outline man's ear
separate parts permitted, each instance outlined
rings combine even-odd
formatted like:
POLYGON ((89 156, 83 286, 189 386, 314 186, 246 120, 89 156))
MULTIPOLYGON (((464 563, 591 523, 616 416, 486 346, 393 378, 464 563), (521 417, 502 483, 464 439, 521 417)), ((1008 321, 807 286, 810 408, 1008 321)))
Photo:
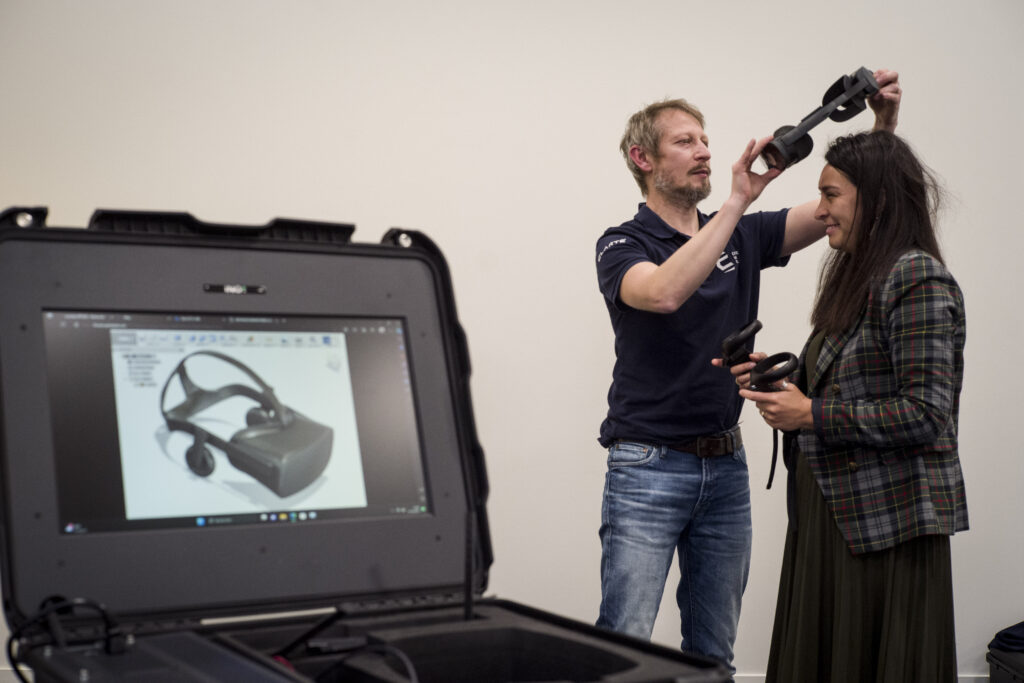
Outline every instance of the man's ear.
POLYGON ((629 150, 629 158, 641 171, 646 172, 652 171, 653 167, 650 161, 648 152, 639 145, 632 145, 629 150))

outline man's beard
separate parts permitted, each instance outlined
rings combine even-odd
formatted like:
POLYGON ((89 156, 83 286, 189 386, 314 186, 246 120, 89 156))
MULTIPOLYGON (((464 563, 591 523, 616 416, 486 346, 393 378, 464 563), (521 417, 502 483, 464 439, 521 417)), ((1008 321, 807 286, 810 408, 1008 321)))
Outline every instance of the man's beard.
POLYGON ((665 174, 658 172, 653 179, 654 188, 671 203, 687 208, 695 207, 701 201, 709 196, 711 191, 710 179, 706 179, 698 188, 691 185, 679 186, 674 185, 669 177, 665 174))

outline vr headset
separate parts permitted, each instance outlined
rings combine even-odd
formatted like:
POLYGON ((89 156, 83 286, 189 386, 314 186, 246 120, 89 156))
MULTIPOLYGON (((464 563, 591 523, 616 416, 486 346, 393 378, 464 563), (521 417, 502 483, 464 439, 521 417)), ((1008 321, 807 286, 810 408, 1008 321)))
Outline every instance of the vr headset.
POLYGON ((190 471, 201 477, 207 477, 214 471, 216 462, 207 445, 211 444, 225 453, 233 466, 253 477, 277 495, 283 498, 302 490, 315 481, 324 470, 330 458, 333 440, 333 429, 304 416, 282 404, 268 385, 246 365, 225 354, 213 351, 197 351, 183 358, 169 376, 161 392, 160 408, 169 430, 189 432, 194 438, 193 445, 184 453, 190 471), (206 409, 237 395, 248 398, 259 404, 250 408, 245 415, 246 426, 225 441, 196 424, 193 418, 206 409), (199 355, 210 356, 230 364, 241 370, 258 386, 259 390, 243 384, 229 384, 214 390, 202 389, 193 382, 185 367, 188 360, 199 355), (178 377, 186 397, 183 402, 170 409, 165 408, 165 396, 174 377, 178 377))
POLYGON ((823 97, 822 106, 810 113, 796 126, 782 126, 775 131, 774 138, 762 151, 761 157, 769 168, 784 169, 807 157, 813 149, 813 141, 808 133, 815 126, 826 118, 839 122, 845 121, 865 110, 867 97, 879 91, 879 86, 872 73, 862 66, 852 74, 843 76, 828 89, 823 97))

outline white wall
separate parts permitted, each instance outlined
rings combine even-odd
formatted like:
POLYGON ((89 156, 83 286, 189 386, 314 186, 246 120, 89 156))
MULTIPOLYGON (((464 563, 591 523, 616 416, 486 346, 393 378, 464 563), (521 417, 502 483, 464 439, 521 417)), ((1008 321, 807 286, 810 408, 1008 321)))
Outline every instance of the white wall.
MULTIPOLYGON (((612 335, 596 284, 592 246, 602 230, 631 216, 640 197, 616 150, 627 115, 662 96, 687 96, 708 117, 715 191, 702 208, 717 209, 729 190, 729 167, 745 143, 811 112, 832 80, 861 66, 897 68, 906 92, 899 130, 944 179, 951 198, 941 224, 947 259, 966 293, 969 327, 960 442, 973 530, 953 539, 960 670, 963 675, 987 673, 986 644, 998 629, 1024 619, 1023 454, 1018 445, 1019 256, 1023 250, 1018 203, 1024 182, 1020 125, 1023 5, 1018 0, 833 2, 534 0, 498 3, 444 0, 275 2, 268 0, 3 0, 0 4, 0 206, 46 204, 54 225, 84 225, 95 207, 183 210, 209 221, 261 223, 278 216, 357 223, 356 240, 374 242, 392 225, 424 230, 442 246, 450 262, 474 364, 473 392, 493 490, 489 504, 496 557, 490 587, 493 593, 591 622, 599 604, 597 529, 605 456, 595 441, 610 377, 612 335)), ((755 549, 735 660, 741 674, 764 673, 785 524, 784 486, 765 492, 771 432, 747 411, 744 426, 754 486, 755 549)), ((807 317, 823 243, 764 277, 759 344, 767 351, 798 350, 808 332, 807 317)), ((815 130, 816 152, 769 187, 756 206, 773 209, 813 198, 827 138, 871 125, 867 113, 844 125, 827 122, 815 130)), ((675 607, 666 601, 654 638, 673 647, 678 643, 675 607)))

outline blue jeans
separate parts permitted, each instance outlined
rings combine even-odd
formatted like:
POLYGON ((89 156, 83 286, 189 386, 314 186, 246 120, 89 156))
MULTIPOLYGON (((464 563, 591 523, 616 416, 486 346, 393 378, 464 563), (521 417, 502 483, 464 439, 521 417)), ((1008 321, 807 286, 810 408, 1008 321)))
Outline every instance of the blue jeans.
POLYGON ((602 601, 597 625, 645 639, 650 638, 673 556, 677 550, 681 577, 676 596, 681 618, 682 650, 719 659, 731 667, 742 596, 748 577, 751 548, 750 480, 743 448, 732 454, 705 458, 660 446, 631 442, 617 442, 609 450, 600 535, 602 543, 602 601))

